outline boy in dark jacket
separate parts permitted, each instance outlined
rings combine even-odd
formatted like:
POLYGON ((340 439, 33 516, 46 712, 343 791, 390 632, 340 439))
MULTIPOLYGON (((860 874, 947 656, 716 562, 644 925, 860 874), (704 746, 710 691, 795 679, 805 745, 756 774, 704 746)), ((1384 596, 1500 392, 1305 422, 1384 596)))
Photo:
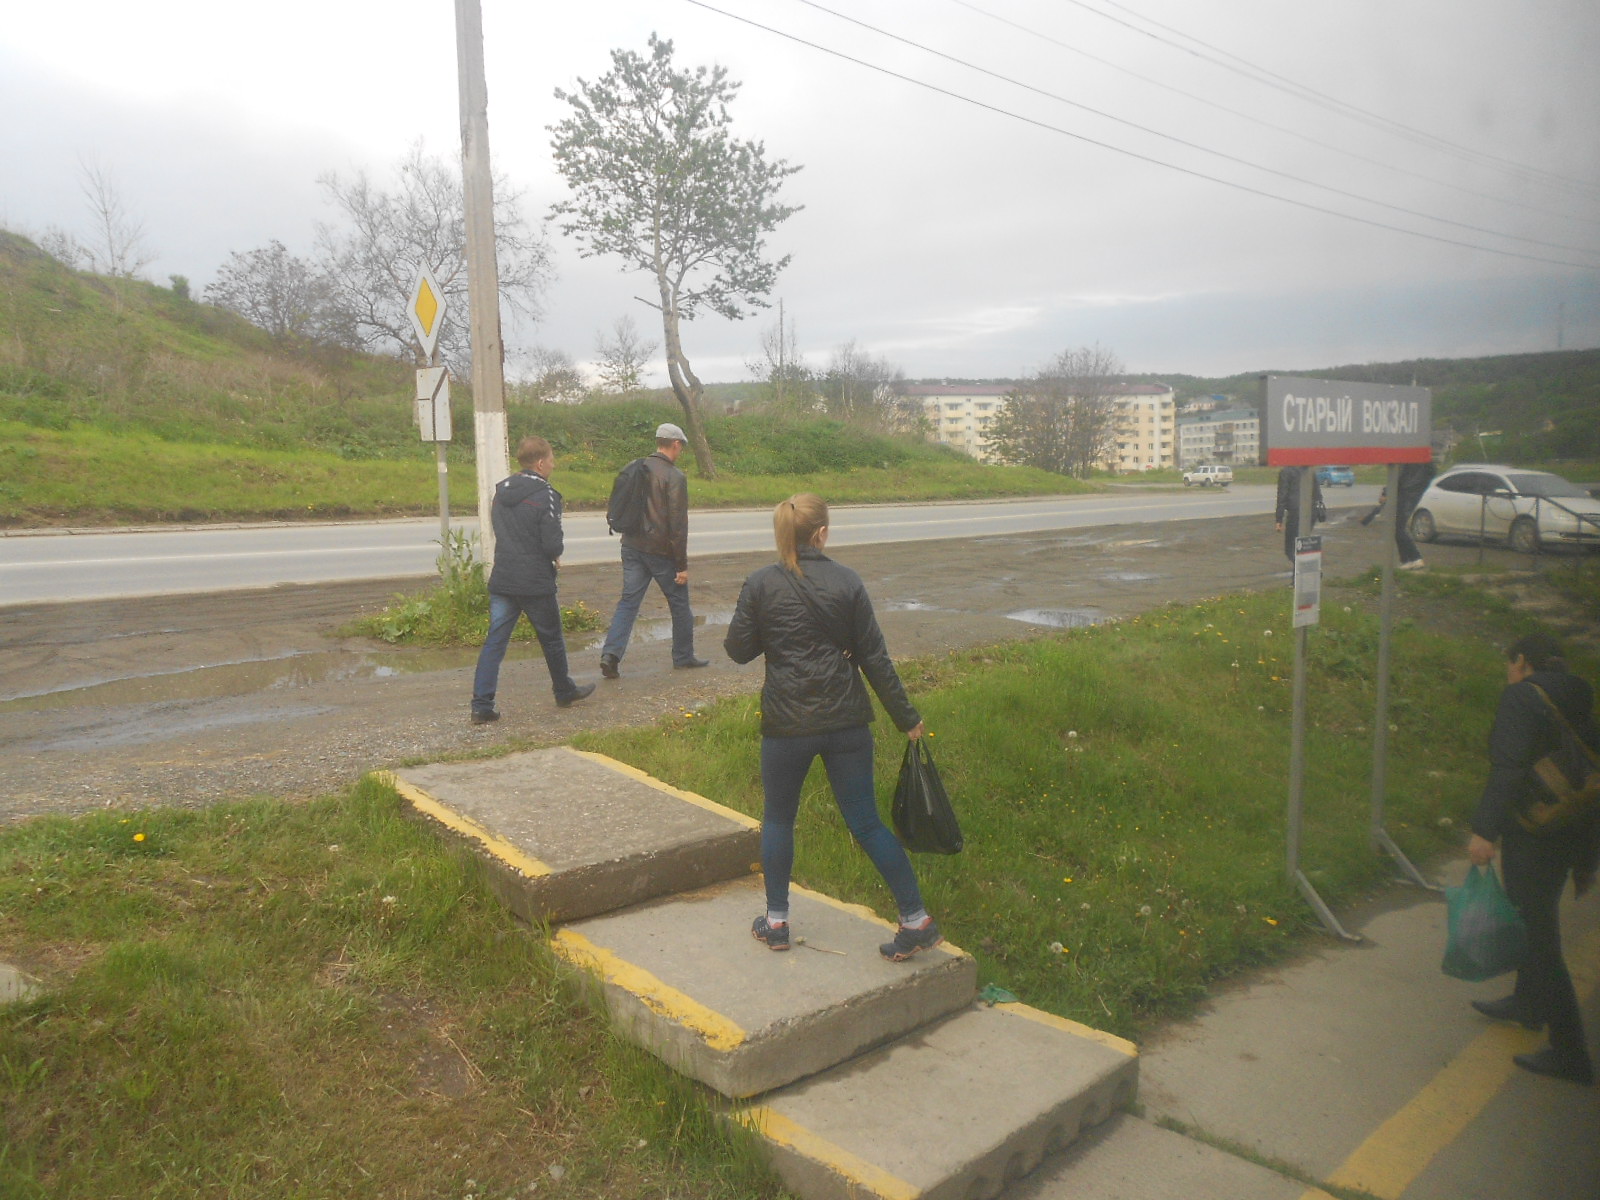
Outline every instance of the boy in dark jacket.
POLYGON ((517 458, 523 470, 497 483, 491 512, 495 539, 494 565, 488 582, 490 597, 490 627, 476 667, 470 719, 475 726, 499 720, 495 702, 499 670, 515 626, 525 612, 542 647, 558 707, 567 707, 592 694, 595 684, 577 685, 570 675, 557 595, 556 576, 563 547, 561 495, 547 483, 554 464, 554 452, 547 440, 528 436, 518 445, 517 458))

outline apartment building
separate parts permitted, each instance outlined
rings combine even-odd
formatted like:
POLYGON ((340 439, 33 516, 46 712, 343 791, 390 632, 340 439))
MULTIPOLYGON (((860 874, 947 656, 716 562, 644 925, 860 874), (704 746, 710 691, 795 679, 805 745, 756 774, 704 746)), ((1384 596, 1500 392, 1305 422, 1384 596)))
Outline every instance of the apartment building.
POLYGON ((1205 464, 1256 465, 1260 460, 1260 419, 1256 410, 1235 408, 1201 412, 1189 411, 1177 419, 1179 467, 1183 469, 1205 464))
POLYGON ((930 437, 941 444, 949 445, 981 461, 987 461, 991 458, 986 439, 987 430, 1002 410, 1013 384, 970 384, 948 385, 910 384, 903 387, 903 394, 921 401, 931 426, 930 437))

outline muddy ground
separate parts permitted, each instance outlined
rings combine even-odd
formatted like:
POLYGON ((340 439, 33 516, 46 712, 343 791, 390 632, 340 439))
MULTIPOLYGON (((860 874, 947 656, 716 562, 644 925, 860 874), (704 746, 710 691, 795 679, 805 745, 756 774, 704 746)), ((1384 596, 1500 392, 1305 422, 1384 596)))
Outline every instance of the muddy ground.
MULTIPOLYGON (((499 724, 472 728, 467 719, 475 650, 408 650, 333 635, 342 622, 426 581, 392 581, 0 609, 0 822, 109 806, 192 805, 256 793, 301 798, 346 786, 368 770, 483 751, 561 742, 582 729, 637 723, 760 685, 760 663, 737 667, 720 650, 741 580, 770 555, 727 555, 690 562, 700 652, 713 666, 692 672, 671 670, 665 606, 657 592, 647 600, 619 681, 604 681, 589 702, 557 710, 536 648, 515 646, 501 673, 499 724)), ((1283 587, 1287 606, 1289 574, 1269 516, 1155 523, 1040 534, 843 548, 835 556, 864 575, 895 657, 909 657, 1048 632, 1064 625, 1124 617, 1162 604, 1244 589, 1283 587)), ((1381 527, 1358 526, 1359 509, 1335 510, 1325 538, 1327 575, 1347 577, 1381 560, 1381 527)), ((618 565, 575 567, 562 574, 562 601, 579 600, 609 615, 621 577, 618 565)), ((578 680, 597 680, 598 633, 568 638, 578 680)), ((1476 546, 1429 546, 1430 562, 1476 563, 1476 546)), ((1528 561, 1491 549, 1487 557, 1518 569, 1528 561)))

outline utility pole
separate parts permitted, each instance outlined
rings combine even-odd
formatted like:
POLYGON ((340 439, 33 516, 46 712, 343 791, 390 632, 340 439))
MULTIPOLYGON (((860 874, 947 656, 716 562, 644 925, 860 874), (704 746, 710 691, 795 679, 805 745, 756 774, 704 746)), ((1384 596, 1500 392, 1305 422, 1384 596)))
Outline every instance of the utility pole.
POLYGON ((481 11, 480 0, 455 0, 469 307, 469 333, 471 350, 479 535, 482 559, 492 564, 494 541, 491 513, 494 485, 507 469, 509 456, 504 393, 504 358, 499 303, 481 11))

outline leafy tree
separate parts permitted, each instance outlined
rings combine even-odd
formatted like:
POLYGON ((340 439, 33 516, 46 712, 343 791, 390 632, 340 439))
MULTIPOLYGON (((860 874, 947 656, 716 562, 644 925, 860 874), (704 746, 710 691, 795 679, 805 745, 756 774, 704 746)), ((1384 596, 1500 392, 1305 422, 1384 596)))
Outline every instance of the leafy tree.
POLYGON ((533 370, 531 376, 511 386, 509 390, 512 398, 525 403, 576 403, 582 400, 589 390, 583 376, 576 367, 570 355, 562 350, 536 346, 528 356, 533 370))
POLYGON ((308 261, 290 253, 281 241, 274 239, 266 246, 247 252, 232 252, 204 293, 205 301, 236 313, 281 341, 298 338, 317 339, 329 331, 331 319, 329 286, 308 261))
POLYGON ((600 379, 600 390, 607 393, 625 395, 641 389, 644 370, 657 347, 657 343, 643 340, 631 316, 625 315, 614 321, 610 338, 597 333, 596 349, 597 357, 596 369, 600 379))
POLYGON ((824 410, 830 416, 871 428, 910 433, 918 426, 922 415, 920 404, 902 395, 898 386, 903 381, 903 371, 898 367, 861 349, 853 339, 835 348, 828 367, 817 382, 824 410))
POLYGON ((988 446, 999 460, 1081 477, 1112 455, 1117 426, 1117 389, 1123 370, 1120 360, 1112 353, 1097 346, 1065 351, 1014 388, 987 436, 988 446))
MULTIPOLYGON (((418 142, 396 166, 392 188, 379 187, 361 170, 348 180, 333 172, 319 179, 326 194, 345 219, 342 226, 319 226, 318 242, 333 305, 343 314, 352 344, 367 348, 390 347, 410 354, 419 366, 428 364, 411 326, 408 304, 419 266, 426 263, 445 294, 449 309, 438 344, 447 364, 464 373, 469 356, 464 200, 459 170, 439 158, 426 155, 418 142)), ((538 297, 551 273, 549 249, 543 237, 529 227, 520 210, 520 194, 495 179, 495 242, 501 298, 515 311, 535 318, 538 297)))
POLYGON ((628 269, 649 273, 656 281, 669 375, 702 476, 715 477, 715 467, 698 412, 703 388, 682 346, 680 324, 706 308, 730 319, 741 319, 747 306, 762 307, 788 257, 770 262, 764 255, 766 236, 798 209, 776 202, 783 179, 800 169, 781 160, 768 162, 763 144, 732 138, 728 108, 739 88, 720 67, 679 70, 673 64, 673 43, 650 35, 648 57, 626 50, 612 50, 612 70, 593 83, 579 79, 577 92, 555 91, 556 98, 571 105, 571 114, 551 128, 555 161, 574 195, 551 209, 564 234, 577 238, 582 256, 617 255, 628 269))

